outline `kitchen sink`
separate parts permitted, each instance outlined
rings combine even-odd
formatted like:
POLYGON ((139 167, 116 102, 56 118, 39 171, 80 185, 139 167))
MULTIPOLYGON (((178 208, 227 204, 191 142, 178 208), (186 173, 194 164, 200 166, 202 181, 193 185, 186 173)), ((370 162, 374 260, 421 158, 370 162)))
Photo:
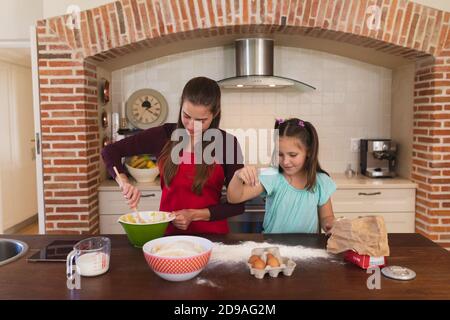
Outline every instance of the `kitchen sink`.
POLYGON ((16 260, 25 255, 28 250, 28 245, 24 242, 12 239, 6 239, 0 238, 0 266, 7 264, 16 260))

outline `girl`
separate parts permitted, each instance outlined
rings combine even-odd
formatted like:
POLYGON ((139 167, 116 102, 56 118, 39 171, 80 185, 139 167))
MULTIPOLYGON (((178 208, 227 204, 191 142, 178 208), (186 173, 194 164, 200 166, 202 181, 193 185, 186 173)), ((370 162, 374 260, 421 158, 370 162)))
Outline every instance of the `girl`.
POLYGON ((112 166, 116 166, 122 178, 125 182, 122 191, 130 207, 136 207, 141 195, 138 189, 132 184, 128 180, 121 162, 121 157, 142 154, 150 154, 158 156, 158 166, 160 171, 162 195, 159 210, 172 212, 177 216, 167 230, 166 234, 184 233, 188 234, 207 233, 225 234, 229 232, 226 218, 243 213, 245 204, 220 203, 223 186, 227 186, 236 171, 243 167, 241 150, 236 138, 219 129, 221 110, 220 99, 221 95, 219 86, 215 81, 204 77, 198 77, 190 80, 183 89, 178 123, 168 123, 161 126, 149 129, 105 147, 102 152, 102 157, 111 176, 118 180, 112 166), (201 152, 213 142, 197 142, 193 124, 204 133, 210 129, 214 129, 222 136, 223 149, 216 153, 217 161, 195 161, 193 151, 200 147, 201 152), (171 137, 175 130, 188 134, 188 144, 180 153, 178 141, 172 141, 171 137), (234 156, 230 157, 231 152, 234 156))
MULTIPOLYGON (((334 222, 334 216, 330 196, 336 190, 336 186, 329 176, 320 166, 318 160, 318 138, 316 130, 311 123, 295 118, 287 120, 277 120, 275 126, 279 131, 279 144, 278 149, 279 164, 278 169, 271 168, 261 172, 258 179, 257 170, 253 167, 247 166, 237 171, 227 190, 227 198, 230 203, 239 203, 255 197, 260 194, 266 195, 266 210, 263 225, 264 233, 314 233, 319 231, 319 223, 328 235, 334 222)), ((275 159, 277 150, 273 153, 275 159)))

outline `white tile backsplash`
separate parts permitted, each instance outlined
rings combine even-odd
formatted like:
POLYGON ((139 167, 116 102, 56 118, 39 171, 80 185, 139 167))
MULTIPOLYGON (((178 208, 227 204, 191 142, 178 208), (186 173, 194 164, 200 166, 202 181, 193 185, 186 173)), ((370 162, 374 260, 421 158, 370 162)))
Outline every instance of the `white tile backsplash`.
MULTIPOLYGON (((275 47, 274 74, 286 77, 290 77, 315 86, 317 90, 310 92, 300 92, 290 89, 280 90, 246 91, 222 90, 222 116, 221 127, 225 129, 273 128, 275 118, 298 117, 312 122, 318 131, 320 142, 319 158, 323 168, 331 172, 343 172, 350 162, 353 168, 357 168, 357 154, 350 152, 350 138, 390 138, 391 118, 391 95, 392 73, 390 69, 369 64, 347 58, 311 50, 287 47, 275 47)), ((197 76, 206 76, 216 80, 233 76, 235 71, 234 58, 234 49, 230 46, 190 51, 156 59, 112 72, 112 93, 113 111, 119 112, 119 103, 126 100, 134 91, 143 88, 150 88, 160 91, 169 103, 168 122, 176 122, 178 117, 180 97, 183 87, 188 80, 197 76)))

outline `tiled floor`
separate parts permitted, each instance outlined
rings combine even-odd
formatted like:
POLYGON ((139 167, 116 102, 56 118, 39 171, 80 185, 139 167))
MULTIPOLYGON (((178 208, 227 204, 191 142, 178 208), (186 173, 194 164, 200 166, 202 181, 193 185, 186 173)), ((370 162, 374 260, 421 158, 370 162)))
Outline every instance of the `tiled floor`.
POLYGON ((15 233, 18 234, 25 235, 29 235, 38 234, 39 232, 39 230, 38 223, 36 222, 22 229, 15 233))

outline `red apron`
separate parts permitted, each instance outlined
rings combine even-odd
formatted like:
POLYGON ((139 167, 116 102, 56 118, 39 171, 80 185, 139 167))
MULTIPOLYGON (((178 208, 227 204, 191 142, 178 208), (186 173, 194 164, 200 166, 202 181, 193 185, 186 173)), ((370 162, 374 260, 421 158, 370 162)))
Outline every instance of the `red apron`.
MULTIPOLYGON (((185 209, 202 209, 219 203, 224 182, 224 172, 222 166, 216 163, 208 179, 204 184, 201 195, 195 194, 192 190, 192 186, 195 175, 194 153, 189 153, 185 152, 178 167, 178 171, 172 180, 170 187, 165 186, 163 179, 163 175, 161 173, 161 182, 162 196, 160 204, 160 210, 170 212, 185 209), (190 162, 185 160, 190 158, 190 162)), ((171 223, 166 230, 166 235, 185 234, 198 234, 202 233, 217 234, 225 234, 229 232, 228 224, 226 219, 215 221, 192 221, 187 230, 181 230, 177 228, 171 223)), ((163 166, 159 165, 160 173, 163 166)))

